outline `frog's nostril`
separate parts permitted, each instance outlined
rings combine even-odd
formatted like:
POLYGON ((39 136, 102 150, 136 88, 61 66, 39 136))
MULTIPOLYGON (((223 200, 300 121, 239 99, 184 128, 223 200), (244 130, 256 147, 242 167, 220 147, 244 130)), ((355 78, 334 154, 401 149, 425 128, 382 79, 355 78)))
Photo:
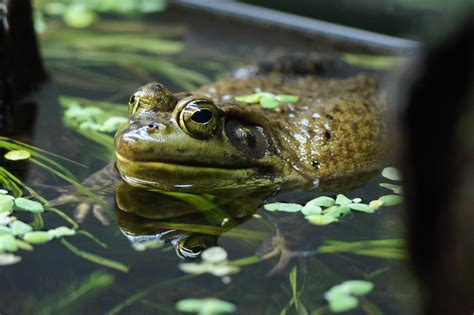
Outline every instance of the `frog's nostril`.
POLYGON ((160 123, 154 122, 149 124, 148 123, 148 128, 153 129, 159 129, 157 130, 165 129, 166 127, 165 125, 160 123))

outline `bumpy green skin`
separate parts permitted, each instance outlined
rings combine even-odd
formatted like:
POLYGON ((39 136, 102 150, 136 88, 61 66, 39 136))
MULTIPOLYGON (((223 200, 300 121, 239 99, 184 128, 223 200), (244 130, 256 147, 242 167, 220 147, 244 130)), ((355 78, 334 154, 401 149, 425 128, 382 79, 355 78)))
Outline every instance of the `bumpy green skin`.
POLYGON ((376 95, 376 81, 365 74, 342 80, 319 80, 311 76, 291 77, 272 75, 247 78, 229 78, 202 87, 190 93, 173 94, 162 85, 154 83, 144 86, 135 93, 130 105, 131 113, 130 123, 117 132, 115 144, 117 155, 117 168, 125 181, 135 186, 196 193, 215 193, 256 190, 295 189, 344 190, 363 184, 378 168, 384 152, 384 123, 380 115, 381 99, 376 95), (220 112, 218 126, 211 136, 204 139, 191 136, 182 129, 178 122, 180 109, 175 107, 179 100, 194 94, 201 94, 211 98, 220 112), (265 139, 260 148, 253 148, 265 153, 257 156, 239 148, 230 140, 227 125, 232 120, 251 126, 260 126, 265 139), (266 109, 257 104, 248 104, 237 102, 234 97, 254 93, 256 89, 277 94, 287 94, 299 96, 299 102, 292 104, 282 103, 277 109, 266 109))

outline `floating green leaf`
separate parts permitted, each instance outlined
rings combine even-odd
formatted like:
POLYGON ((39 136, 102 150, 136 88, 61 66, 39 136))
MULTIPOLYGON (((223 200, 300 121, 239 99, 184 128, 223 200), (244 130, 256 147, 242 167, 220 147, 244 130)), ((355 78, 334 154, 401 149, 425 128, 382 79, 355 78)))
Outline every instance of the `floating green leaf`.
POLYGON ((201 259, 207 262, 212 263, 218 263, 226 261, 227 257, 227 252, 222 247, 214 246, 216 247, 211 247, 203 251, 201 255, 201 259))
POLYGON ((67 227, 63 226, 46 231, 51 238, 58 238, 66 236, 71 236, 76 234, 76 231, 67 227))
POLYGON ((15 199, 15 205, 17 209, 34 213, 40 213, 44 211, 44 208, 42 204, 38 202, 34 201, 24 198, 20 197, 15 199))
POLYGON ((374 211, 374 209, 369 206, 369 205, 361 203, 351 203, 346 206, 353 210, 360 211, 360 212, 373 213, 374 211))
POLYGON ((17 220, 10 224, 10 227, 13 235, 23 235, 27 233, 32 231, 33 229, 31 226, 21 221, 17 220))
POLYGON ((34 244, 40 244, 45 243, 51 240, 52 238, 48 232, 42 231, 35 231, 27 233, 23 236, 23 238, 24 240, 29 243, 34 244))
POLYGON ((400 173, 396 168, 392 167, 385 167, 382 172, 382 176, 388 179, 395 181, 400 181, 401 179, 400 173))
POLYGON ((383 196, 380 196, 378 200, 382 201, 384 206, 392 206, 400 204, 403 200, 401 196, 399 195, 387 195, 383 196))
POLYGON ((280 104, 272 94, 272 96, 268 95, 263 95, 260 99, 260 105, 264 108, 272 109, 278 107, 280 104))
POLYGON ((299 101, 299 97, 298 96, 290 95, 277 95, 276 94, 275 99, 280 102, 295 103, 299 101))
POLYGON ((12 150, 5 154, 5 158, 9 160, 15 161, 19 160, 23 160, 27 159, 31 157, 31 153, 29 151, 23 150, 12 150))
POLYGON ((335 203, 342 206, 349 205, 347 204, 352 203, 352 200, 347 197, 346 196, 342 194, 338 194, 336 198, 335 203))
POLYGON ((324 215, 331 216, 335 218, 338 218, 342 216, 346 215, 350 213, 350 208, 347 206, 334 206, 324 210, 324 215))
POLYGON ((236 308, 234 304, 221 300, 214 298, 206 298, 202 299, 185 299, 181 300, 176 303, 176 308, 178 311, 196 313, 200 315, 213 315, 225 313, 230 313, 235 312, 236 308))
POLYGON ((372 209, 376 210, 385 204, 384 203, 382 200, 373 200, 369 203, 369 207, 373 208, 372 209))
POLYGON ((15 241, 15 237, 12 235, 1 235, 0 238, 0 253, 2 253, 6 251, 10 252, 14 252, 18 250, 18 249, 17 245, 15 241))
POLYGON ((0 195, 3 195, 8 194, 8 191, 3 189, 0 189, 0 195))
POLYGON ((318 197, 309 201, 306 205, 310 204, 313 205, 324 207, 330 207, 334 205, 335 204, 335 200, 332 198, 325 196, 321 196, 319 197, 318 197))
POLYGON ((351 310, 357 307, 359 303, 358 299, 353 296, 362 296, 368 293, 373 290, 374 285, 370 282, 362 280, 349 280, 351 281, 346 281, 338 285, 332 287, 330 290, 325 293, 324 297, 329 303, 330 310, 333 312, 343 312, 351 310))
POLYGON ((0 195, 0 213, 4 213, 8 214, 12 212, 13 207, 14 203, 14 197, 13 197, 9 195, 2 195, 4 194, 0 195))
POLYGON ((312 224, 319 225, 327 225, 338 221, 338 219, 332 216, 328 215, 310 215, 305 218, 312 224))
POLYGON ((272 203, 264 205, 264 209, 268 211, 277 211, 292 212, 296 212, 300 211, 303 207, 302 205, 293 203, 285 203, 275 202, 277 203, 272 203))
POLYGON ((368 294, 369 292, 373 290, 374 286, 375 285, 371 282, 362 280, 351 280, 347 281, 344 281, 342 284, 345 288, 350 294, 360 296, 368 294))
POLYGON ((336 313, 345 312, 353 309, 357 307, 359 303, 358 299, 352 296, 344 294, 333 294, 330 299, 329 302, 329 307, 332 312, 336 313))
POLYGON ((245 95, 235 97, 235 100, 246 103, 251 104, 256 104, 260 102, 260 99, 262 95, 261 93, 255 93, 257 94, 245 95))
POLYGON ((379 185, 382 187, 392 190, 395 194, 401 194, 402 192, 402 187, 399 185, 388 183, 380 183, 379 185))
POLYGON ((97 15, 91 10, 83 3, 76 2, 68 6, 63 15, 63 19, 65 23, 69 26, 76 28, 85 28, 89 26, 97 19, 97 15))
POLYGON ((6 226, 0 225, 0 236, 5 235, 13 235, 13 233, 11 229, 12 228, 10 228, 6 226))
POLYGON ((312 204, 308 203, 302 208, 301 212, 306 216, 313 215, 318 215, 322 213, 322 208, 319 206, 312 204))

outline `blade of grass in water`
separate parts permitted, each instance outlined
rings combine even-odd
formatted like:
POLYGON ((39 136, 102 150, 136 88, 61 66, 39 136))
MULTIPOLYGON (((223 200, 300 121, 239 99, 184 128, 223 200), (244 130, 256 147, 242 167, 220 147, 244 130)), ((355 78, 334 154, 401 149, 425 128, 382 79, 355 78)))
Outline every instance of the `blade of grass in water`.
POLYGON ((58 171, 54 169, 35 159, 31 158, 30 160, 35 164, 36 164, 49 171, 59 177, 63 179, 71 184, 75 187, 82 193, 87 196, 102 207, 108 213, 111 218, 113 218, 113 213, 112 211, 106 203, 99 197, 84 186, 80 183, 70 178, 58 171))
POLYGON ((127 299, 110 310, 106 312, 106 315, 112 315, 119 314, 122 310, 131 305, 135 303, 143 298, 148 294, 155 291, 161 287, 167 287, 172 285, 176 285, 176 283, 194 278, 199 275, 194 274, 185 275, 180 277, 157 283, 128 297, 127 299))
POLYGON ((67 309, 70 309, 72 305, 79 302, 83 302, 87 299, 89 300, 98 295, 109 287, 114 283, 115 279, 114 275, 104 271, 99 270, 92 273, 83 279, 79 284, 75 283, 70 284, 69 286, 63 289, 59 295, 47 298, 43 303, 43 307, 37 310, 37 314, 42 315, 61 313, 68 313, 67 309))
POLYGON ((65 247, 78 256, 85 259, 97 264, 124 272, 128 272, 130 267, 122 263, 93 254, 79 249, 67 241, 63 238, 61 238, 60 241, 65 247))
POLYGON ((105 243, 101 241, 92 234, 90 232, 83 230, 77 230, 77 233, 80 234, 81 234, 89 238, 95 242, 96 243, 103 248, 107 248, 108 247, 105 243))
POLYGON ((0 166, 0 172, 19 187, 21 187, 28 191, 30 195, 31 195, 41 202, 45 205, 47 205, 48 201, 41 196, 34 190, 26 185, 19 179, 11 173, 4 168, 0 166))
POLYGON ((66 214, 60 210, 56 208, 54 208, 50 207, 52 208, 47 208, 47 212, 48 211, 52 212, 59 216, 70 224, 72 229, 77 230, 79 227, 79 225, 70 217, 66 214))

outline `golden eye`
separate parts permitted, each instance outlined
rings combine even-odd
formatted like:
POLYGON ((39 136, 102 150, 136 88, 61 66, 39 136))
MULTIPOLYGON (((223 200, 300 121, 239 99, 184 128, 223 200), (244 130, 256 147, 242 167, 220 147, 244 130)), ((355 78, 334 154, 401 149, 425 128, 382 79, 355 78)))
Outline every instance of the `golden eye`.
POLYGON ((134 115, 138 107, 139 103, 139 97, 135 95, 137 94, 135 93, 130 97, 128 105, 129 111, 132 116, 134 115))
POLYGON ((219 125, 219 115, 216 107, 210 99, 195 99, 189 98, 181 101, 187 102, 181 105, 182 109, 178 117, 179 126, 187 133, 198 138, 210 138, 219 125))

